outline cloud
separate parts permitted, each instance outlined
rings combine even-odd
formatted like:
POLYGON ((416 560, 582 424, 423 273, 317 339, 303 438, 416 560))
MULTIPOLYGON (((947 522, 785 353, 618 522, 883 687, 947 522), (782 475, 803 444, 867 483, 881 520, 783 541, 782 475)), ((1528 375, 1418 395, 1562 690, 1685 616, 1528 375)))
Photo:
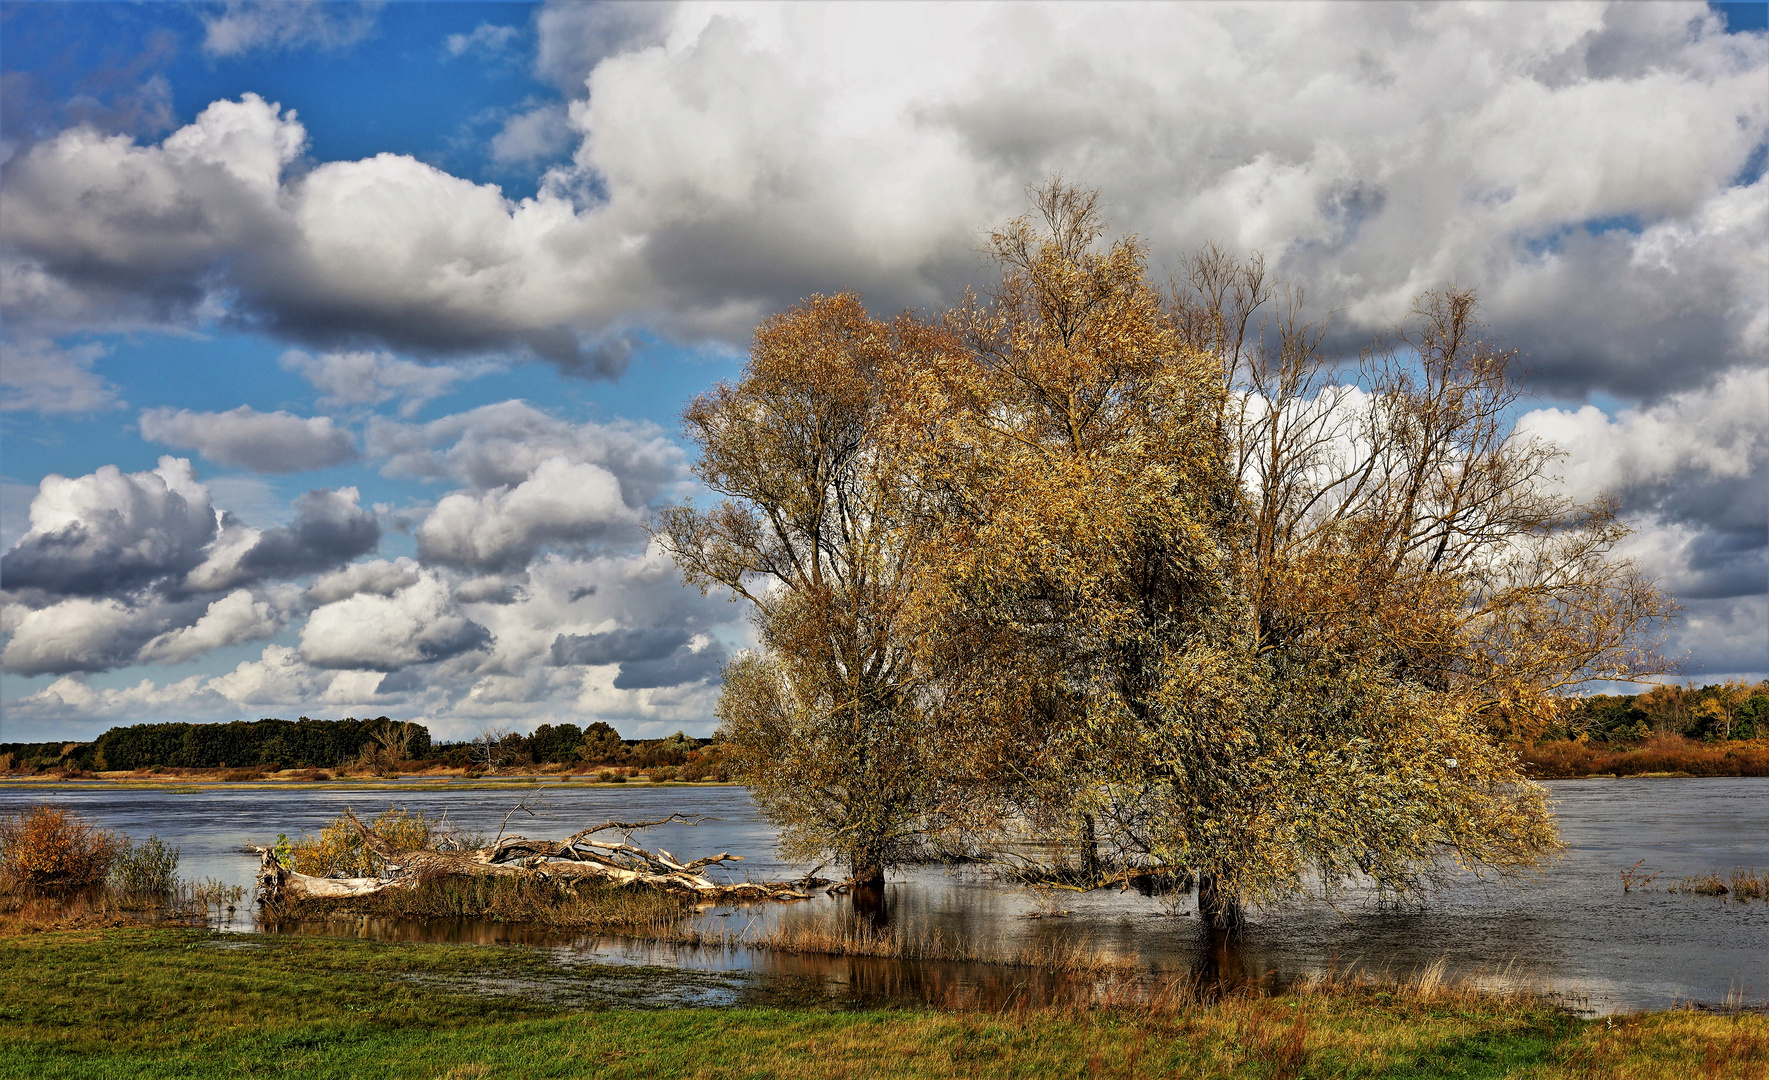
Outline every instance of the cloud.
POLYGON ((517 26, 482 23, 469 33, 459 33, 447 35, 444 40, 444 49, 448 56, 457 58, 471 52, 478 53, 494 58, 504 56, 522 32, 517 26))
POLYGON ((176 664, 191 659, 212 649, 272 637, 281 627, 267 602, 256 599, 249 590, 240 589, 209 605, 206 611, 194 624, 158 635, 140 649, 138 659, 145 662, 176 664))
POLYGON ((509 570, 522 568, 547 544, 579 548, 596 541, 614 538, 630 539, 638 534, 639 515, 622 501, 619 481, 603 466, 552 458, 542 462, 528 479, 514 486, 496 488, 481 494, 456 493, 443 497, 416 532, 420 557, 428 562, 488 570, 509 570))
POLYGON ((491 140, 490 149, 493 160, 506 164, 530 164, 538 161, 555 159, 573 144, 574 134, 564 104, 553 103, 539 106, 506 119, 501 129, 491 140))
POLYGON ((558 419, 521 401, 507 401, 481 407, 416 426, 377 418, 370 420, 364 441, 369 455, 384 460, 383 473, 389 476, 431 479, 453 479, 481 491, 521 484, 550 458, 602 466, 620 480, 623 502, 639 508, 662 496, 678 494, 678 487, 687 477, 687 457, 659 426, 643 422, 575 423, 558 419))
POLYGON ((353 438, 329 417, 300 418, 286 412, 261 413, 245 405, 225 412, 203 413, 163 407, 143 411, 140 422, 143 439, 198 451, 204 458, 221 465, 246 468, 257 472, 288 473, 328 467, 351 461, 357 456, 353 438))
POLYGON ((223 11, 201 16, 205 29, 203 52, 212 57, 239 57, 256 50, 281 50, 305 47, 333 49, 353 44, 373 34, 382 3, 376 0, 351 3, 326 0, 227 0, 223 11))
POLYGON ((318 697, 329 684, 330 673, 317 671, 304 663, 295 649, 272 645, 265 648, 258 661, 242 661, 232 672, 210 679, 202 691, 242 704, 270 704, 308 701, 318 697))
POLYGON ((139 650, 159 633, 166 620, 162 612, 152 607, 135 608, 112 598, 93 599, 80 596, 23 614, 0 656, 0 669, 19 675, 102 671, 132 662, 139 650))
POLYGON ((417 664, 441 660, 489 645, 492 636, 485 627, 461 615, 455 607, 447 584, 433 572, 425 571, 418 581, 386 597, 365 592, 315 609, 301 632, 300 655, 307 663, 320 668, 341 668, 389 672, 417 664))
POLYGON ((1613 419, 1594 407, 1536 410, 1520 419, 1519 431, 1551 441, 1567 452, 1561 465, 1567 490, 1583 501, 1610 494, 1652 539, 1637 539, 1633 546, 1656 574, 1675 583, 1680 594, 1692 598, 1764 594, 1769 588, 1769 416, 1769 374, 1759 368, 1737 368, 1708 387, 1671 396, 1651 407, 1623 410, 1613 419))
POLYGON ((645 689, 692 683, 717 675, 728 654, 704 635, 693 635, 677 627, 649 629, 623 629, 588 635, 560 635, 552 644, 551 658, 554 665, 620 665, 620 672, 611 685, 617 689, 645 689))
POLYGON ((538 43, 536 73, 567 93, 581 93, 594 66, 607 57, 629 49, 662 46, 674 14, 669 4, 640 0, 613 0, 592 4, 546 4, 536 16, 538 43))
POLYGON ((703 645, 701 649, 685 648, 668 657, 656 660, 623 663, 619 674, 612 683, 613 687, 621 690, 673 687, 717 678, 728 657, 724 650, 714 645, 703 645))
POLYGON ((36 144, 8 164, 6 183, 9 211, 0 227, 6 258, 0 264, 0 299, 16 332, 22 323, 92 329, 193 324, 199 311, 225 308, 226 275, 216 276, 223 263, 253 263, 253 252, 274 250, 288 226, 278 204, 280 174, 304 149, 307 133, 295 119, 249 93, 238 102, 218 101, 158 144, 139 147, 132 139, 81 126, 36 144))
POLYGON ((1566 491, 1582 500, 1611 495, 1635 531, 1617 550, 1674 593, 1685 614, 1671 629, 1666 653, 1691 657, 1693 676, 1769 672, 1769 640, 1763 599, 1769 590, 1769 375, 1758 366, 1730 370, 1705 388, 1671 395, 1651 407, 1622 410, 1612 418, 1594 407, 1536 410, 1520 419, 1519 432, 1552 441, 1567 453, 1561 464, 1566 491))
POLYGON ((354 486, 337 489, 314 489, 293 500, 295 515, 291 524, 259 530, 229 518, 209 550, 203 563, 191 571, 183 583, 190 590, 215 591, 266 580, 285 580, 334 567, 377 550, 382 532, 375 514, 359 505, 360 493, 354 486))
POLYGON ((316 488, 293 501, 296 515, 291 525, 268 529, 240 559, 241 567, 267 577, 287 578, 334 566, 375 550, 381 535, 379 523, 372 512, 359 506, 359 491, 352 486, 336 490, 316 488))
MULTIPOLYGON (((537 18, 540 70, 569 89, 576 153, 524 201, 396 154, 287 170, 306 134, 294 117, 254 97, 218 104, 156 146, 74 130, 31 147, 9 166, 4 283, 14 319, 189 322, 202 303, 291 339, 331 349, 371 342, 430 356, 525 350, 584 377, 618 376, 636 328, 686 340, 744 341, 759 318, 809 293, 852 286, 881 309, 941 303, 980 277, 975 231, 1021 211, 1025 186, 1056 172, 1104 187, 1111 218, 1168 257, 1210 239, 1266 254, 1338 317, 1348 342, 1399 317, 1415 293, 1455 283, 1480 287, 1496 331, 1526 347, 1542 385, 1572 395, 1598 389, 1647 397, 1696 386, 1769 345, 1769 305, 1762 293, 1768 188, 1746 168, 1769 134, 1769 37, 1724 32, 1723 20, 1698 6, 1595 4, 1492 9, 1477 6, 1065 5, 548 7, 537 18), (238 143, 225 148, 204 134, 226 122, 238 143), (253 168, 230 172, 250 144, 253 168)), ((510 128, 505 152, 535 150, 521 124, 549 125, 543 115, 510 128)))
POLYGON ((88 475, 72 479, 54 474, 44 478, 30 507, 30 529, 0 561, 0 576, 8 590, 35 590, 62 595, 92 595, 123 592, 190 571, 203 561, 205 548, 218 532, 208 488, 198 482, 188 459, 167 457, 152 471, 126 474, 109 464, 88 475))
POLYGON ((624 629, 585 635, 561 635, 554 640, 551 650, 552 661, 555 665, 582 664, 598 665, 625 662, 652 661, 666 658, 688 643, 691 634, 682 628, 665 627, 650 629, 624 629))
POLYGON ((0 412, 29 411, 45 414, 89 413, 118 407, 122 404, 113 385, 91 371, 92 364, 110 351, 105 345, 91 343, 64 349, 47 340, 33 340, 0 343, 0 412))
POLYGON ((387 596, 419 581, 418 565, 410 559, 401 558, 393 561, 377 560, 352 564, 317 579, 307 592, 308 599, 316 605, 330 604, 363 593, 387 596))
POLYGON ((283 368, 295 372, 324 393, 318 404, 327 407, 377 405, 398 399, 400 416, 412 416, 427 402, 448 392, 456 381, 478 377, 496 368, 492 365, 447 366, 418 364, 384 352, 362 351, 334 352, 314 356, 298 350, 290 350, 279 359, 283 368))

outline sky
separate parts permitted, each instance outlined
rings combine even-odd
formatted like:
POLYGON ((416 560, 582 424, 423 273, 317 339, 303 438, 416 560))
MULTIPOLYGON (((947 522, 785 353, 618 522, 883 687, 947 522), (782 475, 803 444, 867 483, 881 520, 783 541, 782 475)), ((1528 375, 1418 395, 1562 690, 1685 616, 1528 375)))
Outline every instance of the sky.
POLYGON ((739 374, 753 327, 806 295, 857 289, 875 313, 936 309, 990 276, 977 248, 986 230, 1024 211, 1027 187, 1055 175, 1098 189, 1115 230, 1145 239, 1158 274, 1207 241, 1255 253, 1333 318, 1331 344, 1352 354, 1430 288, 1474 287, 1491 334, 1519 350, 1527 394, 1518 430, 1561 447, 1559 481, 1575 499, 1615 498, 1634 531, 1620 548, 1682 603, 1666 647, 1695 682, 1769 676, 1769 38, 1763 3, 1286 4, 28 3, 0 7, 0 742, 76 739, 139 721, 385 715, 427 723, 437 738, 603 719, 629 738, 712 732, 720 665, 753 640, 743 607, 688 587, 643 529, 658 506, 700 496, 677 418, 692 396, 739 374))

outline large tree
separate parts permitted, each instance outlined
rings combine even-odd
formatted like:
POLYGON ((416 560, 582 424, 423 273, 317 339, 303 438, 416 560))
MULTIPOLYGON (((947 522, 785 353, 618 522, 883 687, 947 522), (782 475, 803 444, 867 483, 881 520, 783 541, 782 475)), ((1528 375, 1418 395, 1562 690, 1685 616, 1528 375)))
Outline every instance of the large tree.
POLYGON ((1567 688, 1595 679, 1639 678, 1661 670, 1652 632, 1673 605, 1612 551, 1624 531, 1606 505, 1577 506, 1556 493, 1553 449, 1515 433, 1512 356, 1483 338, 1472 293, 1427 293, 1397 330, 1346 367, 1323 355, 1324 328, 1305 321, 1300 291, 1273 288, 1260 265, 1207 248, 1167 288, 1157 288, 1135 237, 1108 243, 1094 193, 1055 183, 1037 192, 1034 212, 989 236, 1000 284, 933 320, 872 321, 854 297, 815 298, 763 326, 742 381, 698 398, 685 415, 704 481, 728 500, 715 510, 673 509, 659 532, 692 580, 751 601, 762 647, 729 667, 719 710, 738 765, 794 854, 834 853, 870 882, 934 831, 995 843, 1012 836, 1072 837, 1096 881, 1103 847, 1121 864, 1172 869, 1196 877, 1201 911, 1219 928, 1237 926, 1247 905, 1359 880, 1401 894, 1450 865, 1503 874, 1534 866, 1557 845, 1543 791, 1523 777, 1505 739, 1537 729, 1567 688))
POLYGON ((790 857, 838 859, 862 887, 880 884, 887 866, 908 858, 929 829, 933 803, 923 684, 903 633, 901 615, 915 588, 910 565, 926 518, 885 420, 908 372, 924 355, 950 346, 947 337, 909 318, 886 324, 870 318, 856 295, 811 298, 760 327, 741 379, 697 397, 684 413, 685 431, 700 453, 696 474, 725 500, 710 510, 678 505, 662 514, 656 532, 693 584, 722 589, 751 604, 761 647, 728 665, 718 711, 733 767, 780 830, 783 851, 790 857))
POLYGON ((949 316, 967 349, 945 355, 908 427, 924 434, 922 487, 936 496, 940 554, 925 565, 944 580, 923 641, 960 641, 979 624, 1006 631, 984 636, 1024 654, 1016 665, 932 664, 972 708, 947 715, 971 731, 946 743, 975 749, 967 767, 1003 808, 999 821, 1079 822, 1126 858, 1184 868, 1198 877, 1201 909, 1220 927, 1238 924, 1244 905, 1359 878, 1405 892, 1446 863, 1503 873, 1534 865, 1556 845, 1546 801, 1494 734, 1548 713, 1555 692, 1586 679, 1637 676, 1656 667, 1647 640, 1669 603, 1609 552, 1622 532, 1604 507, 1575 507, 1552 493, 1552 450, 1511 432, 1509 356, 1481 341, 1468 293, 1427 295, 1393 344, 1370 351, 1358 380, 1339 382, 1318 353, 1322 333, 1288 312, 1263 336, 1254 314, 1272 295, 1258 268, 1208 253, 1166 298, 1149 282, 1144 248, 1133 238, 1106 245, 1093 194, 1056 184, 1037 193, 1037 212, 991 236, 1001 285, 949 316))

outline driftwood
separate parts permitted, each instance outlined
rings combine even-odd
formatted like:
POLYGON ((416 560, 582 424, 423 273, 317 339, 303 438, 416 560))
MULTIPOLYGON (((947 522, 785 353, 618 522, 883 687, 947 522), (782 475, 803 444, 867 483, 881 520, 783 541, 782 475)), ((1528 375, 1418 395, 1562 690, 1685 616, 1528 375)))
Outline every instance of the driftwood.
POLYGON ((610 822, 582 830, 563 841, 534 840, 519 836, 502 836, 483 848, 460 851, 429 849, 399 851, 347 809, 344 814, 361 836, 364 844, 386 867, 385 877, 329 878, 301 874, 282 866, 270 849, 253 846, 262 859, 258 878, 260 903, 274 905, 288 899, 345 899, 416 886, 419 882, 449 876, 513 876, 566 883, 592 881, 677 892, 710 903, 768 900, 791 901, 811 898, 813 891, 832 883, 811 874, 792 882, 716 882, 704 872, 711 867, 743 860, 727 852, 684 861, 664 849, 651 851, 632 844, 630 834, 637 829, 674 822, 696 823, 680 815, 645 822, 610 822), (623 841, 599 839, 598 834, 620 832, 623 841))

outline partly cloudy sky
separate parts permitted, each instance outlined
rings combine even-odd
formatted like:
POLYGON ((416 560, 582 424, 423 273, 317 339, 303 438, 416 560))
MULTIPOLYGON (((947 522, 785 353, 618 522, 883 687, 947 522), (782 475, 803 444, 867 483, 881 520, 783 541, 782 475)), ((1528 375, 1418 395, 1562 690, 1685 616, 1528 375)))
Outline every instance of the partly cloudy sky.
POLYGON ((1523 352, 1531 398, 1517 422, 1564 447, 1563 481, 1576 496, 1617 495, 1636 529, 1625 550, 1675 592, 1686 610, 1670 641, 1696 680, 1769 674, 1769 50, 1763 4, 1017 4, 230 3, 219 4, 8 3, 0 9, 0 437, 0 740, 77 738, 139 720, 386 715, 426 721, 439 736, 602 718, 629 736, 710 732, 720 663, 750 639, 743 608, 688 588, 644 536, 647 513, 696 492, 675 418, 692 395, 736 373, 757 320, 811 293, 858 289, 877 313, 935 307, 985 279, 978 234, 1023 210, 1026 187, 1056 173, 1100 189, 1115 226, 1146 238, 1163 268, 1207 240, 1265 256, 1279 274, 1304 285, 1347 349, 1402 315, 1415 293, 1452 284, 1478 288, 1492 332, 1523 352))

